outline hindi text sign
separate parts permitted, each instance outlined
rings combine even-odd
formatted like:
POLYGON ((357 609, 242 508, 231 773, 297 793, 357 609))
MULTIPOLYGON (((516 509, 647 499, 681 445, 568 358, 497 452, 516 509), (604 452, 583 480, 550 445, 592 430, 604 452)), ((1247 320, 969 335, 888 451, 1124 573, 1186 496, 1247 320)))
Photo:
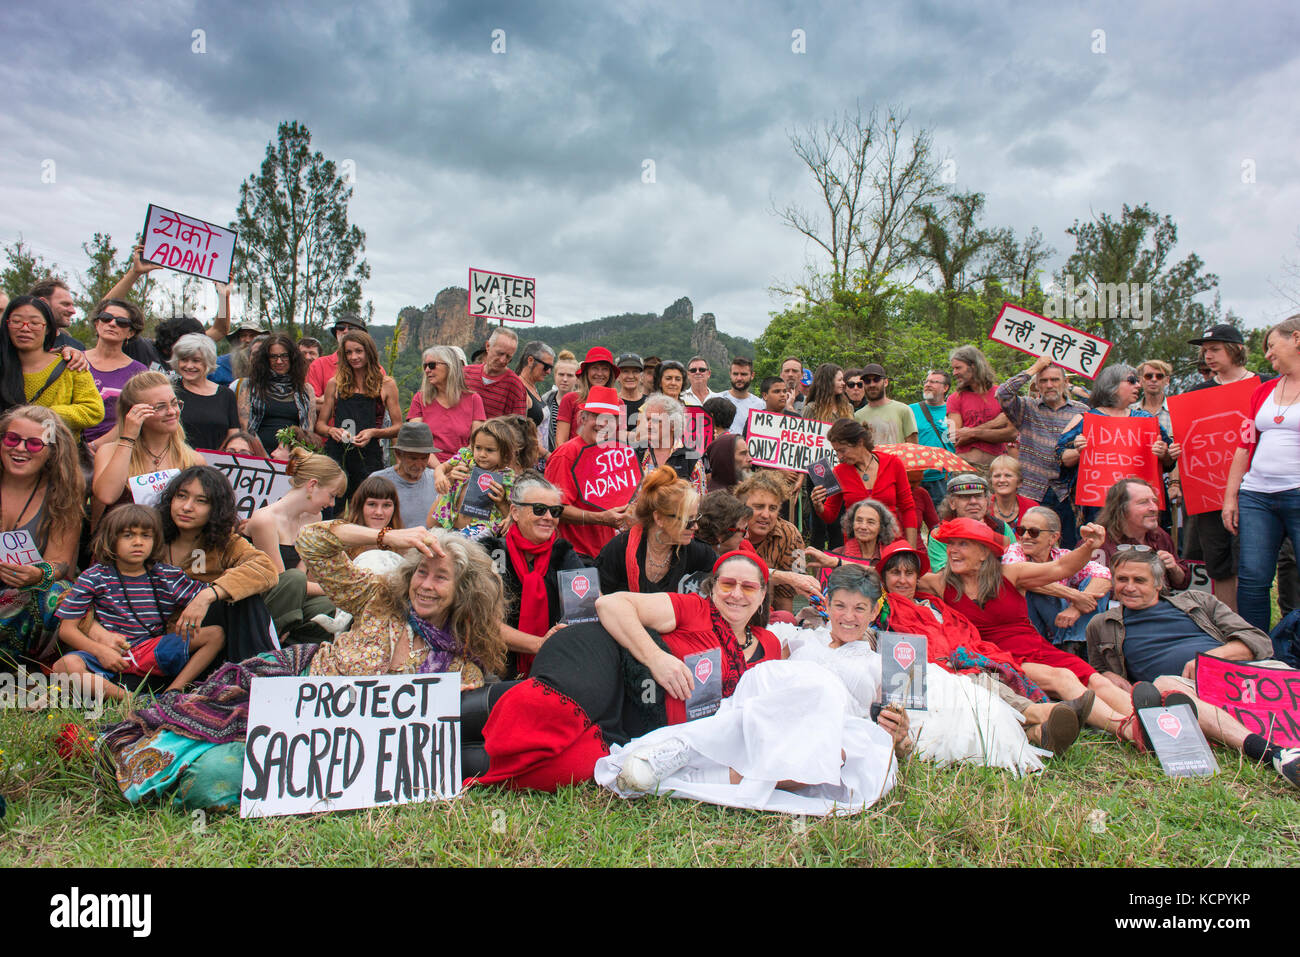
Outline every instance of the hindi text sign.
POLYGON ((1159 462, 1151 450, 1151 445, 1160 438, 1158 420, 1150 417, 1120 417, 1086 414, 1082 418, 1082 435, 1087 439, 1079 462, 1075 501, 1079 505, 1103 505, 1108 490, 1121 479, 1132 476, 1147 480, 1155 492, 1161 508, 1166 506, 1159 462))
POLYGON ((1252 377, 1241 381, 1167 397, 1174 440, 1183 447, 1179 461, 1179 475, 1188 515, 1221 511, 1230 466, 1241 438, 1243 425, 1249 420, 1249 402, 1259 383, 1258 378, 1252 377))
POLYGON ((834 454, 826 438, 831 423, 808 420, 787 414, 751 409, 746 427, 748 446, 754 467, 767 467, 790 471, 806 472, 813 463, 834 454))
POLYGON ((1020 307, 1005 302, 989 334, 989 338, 1036 357, 1047 356, 1067 370, 1093 380, 1103 366, 1112 347, 1111 343, 1020 307))
POLYGON ((144 233, 142 260, 205 279, 223 283, 230 283, 237 232, 151 203, 147 209, 144 233))
POLYGON ((524 323, 534 323, 536 319, 536 304, 535 279, 469 268, 468 316, 524 323))
POLYGON ((1210 655, 1198 654, 1196 672, 1197 695, 1206 702, 1221 708, 1251 731, 1267 738, 1277 746, 1285 748, 1300 747, 1300 671, 1292 669, 1264 668, 1247 662, 1231 661, 1210 655))
POLYGON ((278 500, 293 487, 286 470, 288 464, 273 459, 207 450, 199 450, 208 464, 225 474, 235 494, 236 509, 241 518, 248 519, 255 510, 278 500))

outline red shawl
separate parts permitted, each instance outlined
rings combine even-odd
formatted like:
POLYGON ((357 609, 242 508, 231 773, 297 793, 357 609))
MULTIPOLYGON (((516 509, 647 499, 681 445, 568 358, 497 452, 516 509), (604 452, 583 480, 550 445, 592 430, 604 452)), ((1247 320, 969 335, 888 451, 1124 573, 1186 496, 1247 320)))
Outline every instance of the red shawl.
MULTIPOLYGON (((506 536, 507 552, 513 568, 521 583, 518 630, 524 633, 540 637, 546 635, 550 627, 548 599, 545 580, 555 539, 555 535, 540 543, 534 543, 525 538, 516 525, 511 524, 506 536), (533 557, 533 567, 529 570, 525 555, 533 557)), ((529 672, 534 656, 530 654, 518 654, 518 668, 524 675, 529 672)))
POLYGON ((943 618, 942 624, 927 610, 915 602, 895 593, 887 593, 888 627, 890 631, 925 635, 927 639, 927 659, 954 673, 976 673, 981 669, 971 668, 960 670, 953 668, 947 660, 953 649, 960 646, 982 655, 995 662, 1007 664, 1019 672, 1019 665, 1014 657, 997 646, 981 638, 973 623, 939 599, 926 595, 925 600, 939 611, 943 618))

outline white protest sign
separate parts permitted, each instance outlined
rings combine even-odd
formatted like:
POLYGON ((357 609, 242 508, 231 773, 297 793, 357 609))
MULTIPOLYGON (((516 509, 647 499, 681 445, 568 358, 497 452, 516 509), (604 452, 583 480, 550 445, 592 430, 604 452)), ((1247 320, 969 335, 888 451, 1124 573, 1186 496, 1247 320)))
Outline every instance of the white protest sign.
POLYGON ((144 233, 143 261, 155 263, 177 271, 223 283, 230 283, 237 232, 151 203, 147 209, 144 233))
POLYGON ((0 563, 23 565, 35 564, 43 560, 40 552, 30 532, 22 529, 0 532, 0 563))
POLYGON ((1106 340, 1093 336, 1009 303, 1004 304, 989 334, 989 338, 1035 357, 1047 355, 1056 363, 1068 370, 1093 379, 1104 364, 1112 345, 1106 340))
POLYGON ((468 316, 524 323, 534 323, 536 318, 536 304, 535 279, 469 268, 468 316))
POLYGON ((746 427, 749 451, 755 467, 768 467, 791 471, 805 471, 815 462, 834 454, 826 438, 831 424, 784 414, 751 409, 746 427))
POLYGON ((254 678, 251 688, 240 809, 241 817, 284 815, 408 803, 452 797, 461 785, 460 720, 460 676, 454 673, 351 677, 294 677, 254 678))
POLYGON ((237 511, 242 518, 248 519, 255 510, 278 500, 292 488, 292 482, 286 471, 287 463, 267 458, 207 450, 198 450, 208 464, 225 474, 235 494, 237 511))
POLYGON ((142 475, 130 476, 128 482, 133 501, 137 504, 147 506, 154 506, 173 477, 180 473, 179 469, 172 468, 142 475))

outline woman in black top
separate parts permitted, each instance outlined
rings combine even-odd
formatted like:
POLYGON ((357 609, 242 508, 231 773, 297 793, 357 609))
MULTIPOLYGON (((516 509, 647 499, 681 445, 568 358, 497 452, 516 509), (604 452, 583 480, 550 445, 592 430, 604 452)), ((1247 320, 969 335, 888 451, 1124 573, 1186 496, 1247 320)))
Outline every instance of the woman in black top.
POLYGON ((524 346, 517 361, 516 371, 524 385, 529 399, 529 407, 525 413, 535 426, 541 427, 544 416, 544 407, 538 387, 555 365, 555 353, 542 341, 531 341, 524 346))
POLYGON ((240 412, 245 429, 257 435, 265 449, 274 449, 277 443, 276 433, 285 428, 297 426, 310 433, 315 425, 315 392, 306 379, 308 365, 292 338, 284 334, 270 336, 254 349, 248 379, 239 390, 240 412))
POLYGON ((208 376, 217 366, 216 350, 212 339, 202 333, 189 333, 177 340, 172 347, 170 365, 181 381, 174 383, 176 395, 184 404, 181 413, 181 421, 187 443, 194 449, 220 450, 226 440, 241 430, 235 396, 228 387, 209 381, 208 376))
POLYGON ((634 504, 635 524, 604 545, 596 560, 603 594, 624 591, 647 593, 698 590, 692 585, 707 575, 717 557, 712 548, 694 540, 701 500, 690 483, 680 477, 671 466, 665 465, 652 470, 642 483, 634 504))

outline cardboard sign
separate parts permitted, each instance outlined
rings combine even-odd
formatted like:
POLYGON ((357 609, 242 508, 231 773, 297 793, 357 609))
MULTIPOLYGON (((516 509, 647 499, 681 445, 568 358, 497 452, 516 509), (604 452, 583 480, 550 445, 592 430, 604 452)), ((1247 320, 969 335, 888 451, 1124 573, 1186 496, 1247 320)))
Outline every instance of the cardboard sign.
POLYGON ((685 410, 685 428, 682 440, 685 447, 693 453, 695 457, 702 456, 715 439, 713 419, 703 408, 687 406, 685 410))
POLYGON ((883 703, 898 704, 909 710, 926 710, 927 641, 926 636, 886 631, 877 632, 877 644, 882 663, 882 683, 883 703))
POLYGON ((1257 376, 1242 381, 1167 397, 1174 440, 1183 446, 1179 461, 1179 472, 1187 514, 1221 511, 1230 466, 1242 435, 1243 426, 1249 421, 1249 405, 1252 394, 1259 385, 1257 376))
POLYGON ((989 334, 989 338, 1035 357, 1049 356, 1051 360, 1068 370, 1093 380, 1103 366, 1112 347, 1111 343, 1015 305, 1005 302, 989 334))
POLYGON ((285 815, 410 803, 451 797, 461 789, 460 676, 456 674, 416 674, 367 677, 292 677, 254 678, 250 691, 247 738, 240 801, 240 817, 285 815))
POLYGON ((642 477, 642 469, 635 449, 621 443, 606 442, 592 444, 582 449, 575 458, 572 469, 579 506, 593 510, 604 510, 621 507, 629 503, 635 495, 642 477))
POLYGON ((460 513, 472 518, 489 519, 496 505, 488 495, 492 482, 502 484, 503 472, 484 470, 475 466, 466 482, 466 488, 461 502, 460 513))
POLYGON ((834 455, 812 462, 806 472, 814 486, 824 488, 828 498, 832 495, 843 491, 833 471, 836 461, 834 455))
POLYGON ((1214 596, 1214 583, 1208 573, 1205 563, 1200 561, 1185 560, 1190 567, 1191 573, 1190 578, 1184 590, 1191 590, 1203 592, 1214 596))
POLYGON ((709 716, 719 709, 722 698, 721 673, 721 649, 715 648, 686 656, 683 661, 692 674, 694 681, 694 687, 685 702, 686 719, 690 721, 709 716))
POLYGON ((10 531, 0 532, 0 563, 19 565, 29 565, 44 561, 31 533, 27 530, 19 529, 10 531))
POLYGON ((173 270, 222 283, 230 283, 237 232, 214 224, 155 205, 151 203, 147 209, 144 231, 142 261, 159 264, 173 270))
POLYGON ((1292 669, 1262 668, 1246 662, 1230 661, 1206 654, 1198 654, 1196 673, 1197 695, 1205 701, 1223 709, 1239 721, 1250 731, 1264 736, 1280 747, 1300 747, 1300 671, 1292 669))
POLYGON ((1165 507, 1164 491, 1159 462, 1151 451, 1151 445, 1160 438, 1158 420, 1150 417, 1115 417, 1085 413, 1082 420, 1086 444, 1079 463, 1075 499, 1076 504, 1102 506, 1109 489, 1119 480, 1131 476, 1145 479, 1154 488, 1161 509, 1165 507))
POLYGON ((812 464, 834 454, 825 437, 831 424, 763 410, 751 409, 745 430, 753 466, 774 468, 789 471, 806 472, 812 464))
POLYGON ((1171 777, 1196 776, 1211 776, 1220 770, 1195 716, 1189 704, 1178 704, 1170 708, 1143 708, 1137 712, 1166 774, 1171 777))
POLYGON ((155 506, 170 480, 181 472, 174 468, 141 475, 131 476, 127 479, 134 503, 146 506, 155 506))
POLYGON ((468 316, 524 323, 534 323, 536 319, 535 279, 469 268, 468 316))
POLYGON ((582 568, 557 571, 558 585, 562 606, 562 614, 561 621, 566 624, 573 624, 598 621, 594 602, 600 595, 599 577, 595 569, 582 568))
POLYGON ((287 463, 267 458, 207 450, 199 450, 207 463, 225 474, 235 494, 237 512, 244 519, 249 518, 255 510, 278 500, 292 488, 292 483, 286 471, 287 463))

